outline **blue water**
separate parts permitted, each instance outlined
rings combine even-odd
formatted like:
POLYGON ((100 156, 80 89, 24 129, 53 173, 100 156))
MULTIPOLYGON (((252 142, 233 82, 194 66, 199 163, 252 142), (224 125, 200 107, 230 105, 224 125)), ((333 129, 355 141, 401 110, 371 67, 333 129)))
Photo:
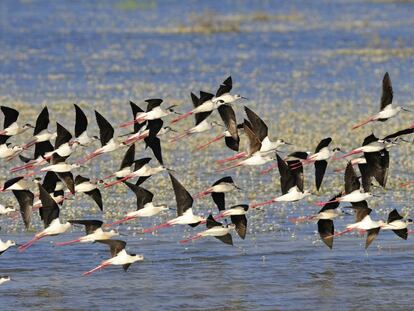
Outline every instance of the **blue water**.
MULTIPOLYGON (((273 134, 295 143, 297 149, 312 150, 321 138, 332 135, 336 144, 349 148, 358 146, 362 138, 373 130, 380 135, 409 125, 413 118, 406 114, 382 125, 366 127, 356 134, 349 132, 350 125, 378 109, 381 77, 388 70, 394 83, 395 102, 413 108, 414 46, 414 3, 407 1, 238 1, 57 1, 5 0, 0 2, 0 99, 2 104, 21 108, 21 118, 29 120, 44 104, 49 106, 53 122, 57 119, 72 130, 74 113, 71 103, 80 103, 90 118, 94 133, 93 109, 99 109, 114 125, 129 118, 129 98, 138 102, 150 97, 162 97, 168 102, 182 105, 178 110, 185 111, 190 108, 189 91, 213 90, 231 73, 235 91, 249 98, 247 104, 265 118, 273 134), (238 31, 203 33, 187 30, 207 17, 210 27, 220 30, 223 24, 230 24, 238 31)), ((234 235, 235 247, 230 247, 208 238, 183 246, 176 242, 200 230, 181 227, 166 229, 153 235, 141 235, 142 229, 169 219, 172 214, 135 222, 119 228, 130 252, 144 254, 145 261, 134 264, 126 274, 118 267, 111 267, 90 277, 81 277, 82 273, 94 267, 109 256, 107 248, 99 244, 54 247, 52 241, 71 240, 83 234, 79 228, 61 237, 44 239, 24 253, 12 249, 0 256, 0 274, 10 275, 14 281, 0 285, 1 310, 358 310, 410 310, 413 304, 412 294, 413 242, 399 239, 390 232, 382 232, 368 251, 364 250, 364 238, 354 234, 336 239, 332 252, 317 238, 315 223, 292 225, 287 218, 318 212, 312 202, 326 200, 341 189, 342 176, 329 169, 322 193, 302 202, 271 207, 249 213, 249 232, 244 242, 234 235)), ((216 181, 214 160, 231 153, 218 144, 200 155, 187 152, 196 144, 213 136, 206 134, 187 143, 175 146, 164 144, 166 163, 192 194, 216 181)), ((413 197, 411 189, 399 189, 399 183, 412 178, 412 143, 393 149, 388 190, 374 189, 380 197, 370 201, 375 219, 384 218, 392 208, 410 213, 413 197)), ((120 186, 104 194, 105 213, 102 217, 87 197, 80 195, 64 204, 61 219, 95 217, 110 221, 135 207, 135 198, 120 186)), ((230 173, 245 191, 229 195, 229 205, 261 200, 279 194, 278 173, 261 177, 254 168, 230 173)), ((118 168, 122 154, 103 156, 81 174, 93 177, 102 177, 118 168)), ((172 192, 166 174, 149 179, 144 185, 154 192, 157 202, 167 202, 173 207, 172 192)), ((20 243, 29 240, 35 231, 25 233, 20 221, 2 218, 1 240, 12 239, 20 243)), ((195 202, 195 210, 205 215, 214 208, 210 198, 195 202)), ((334 223, 338 231, 353 220, 352 216, 345 216, 334 223)), ((7 169, 19 163, 2 163, 3 180, 8 178, 7 169)), ((12 195, 2 193, 1 201, 15 204, 12 195)), ((312 169, 307 169, 307 187, 312 188, 312 169)), ((33 224, 37 231, 41 228, 37 215, 33 224)), ((145 156, 144 148, 140 148, 138 157, 145 156)), ((236 112, 241 119, 242 108, 236 112)))

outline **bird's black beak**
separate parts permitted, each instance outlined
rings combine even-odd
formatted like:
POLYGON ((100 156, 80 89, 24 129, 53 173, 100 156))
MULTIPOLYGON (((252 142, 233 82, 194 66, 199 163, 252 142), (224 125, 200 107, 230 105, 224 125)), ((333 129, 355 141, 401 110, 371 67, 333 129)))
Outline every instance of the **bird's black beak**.
POLYGON ((244 191, 245 190, 239 187, 240 186, 235 185, 235 188, 240 191, 244 191))
POLYGON ((175 210, 177 209, 169 207, 168 209, 173 211, 177 211, 175 210))
POLYGON ((248 98, 243 96, 239 97, 242 99, 248 100, 248 98))
POLYGON ((408 112, 414 112, 412 110, 402 107, 401 108, 402 110, 408 112))
POLYGON ((285 141, 284 143, 287 145, 293 145, 293 144, 285 141))
POLYGON ((169 168, 165 168, 167 171, 172 172, 177 172, 174 170, 169 168))

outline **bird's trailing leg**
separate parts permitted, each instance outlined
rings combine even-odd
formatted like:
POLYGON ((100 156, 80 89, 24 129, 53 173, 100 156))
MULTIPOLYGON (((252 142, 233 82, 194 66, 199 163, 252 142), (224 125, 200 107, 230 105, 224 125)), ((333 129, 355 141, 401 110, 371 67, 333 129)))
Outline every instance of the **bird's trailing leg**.
POLYGON ((94 268, 93 269, 86 272, 81 275, 86 276, 88 276, 93 273, 97 271, 105 268, 110 265, 109 263, 105 262, 103 262, 103 263, 94 268))
POLYGON ((243 158, 247 155, 246 152, 241 152, 237 153, 237 154, 227 158, 215 161, 217 162, 215 163, 222 164, 232 161, 242 158, 243 158))
POLYGON ((188 242, 196 240, 202 238, 202 235, 200 234, 196 234, 198 235, 195 235, 186 239, 181 240, 180 243, 183 244, 188 243, 188 242))
POLYGON ((194 113, 191 111, 189 112, 188 112, 184 114, 181 115, 175 119, 172 120, 171 123, 172 124, 176 123, 181 120, 186 118, 192 115, 194 113))
POLYGON ((201 150, 207 147, 211 144, 222 139, 225 135, 224 134, 220 134, 210 141, 204 144, 197 146, 193 151, 193 152, 201 150))
POLYGON ((171 227, 172 225, 168 223, 163 223, 165 224, 162 224, 155 226, 151 228, 146 229, 142 232, 146 233, 149 233, 157 230, 163 228, 171 227))
POLYGON ((78 239, 76 239, 64 242, 56 243, 54 244, 57 246, 63 246, 72 244, 77 243, 79 243, 81 241, 78 237, 78 239))

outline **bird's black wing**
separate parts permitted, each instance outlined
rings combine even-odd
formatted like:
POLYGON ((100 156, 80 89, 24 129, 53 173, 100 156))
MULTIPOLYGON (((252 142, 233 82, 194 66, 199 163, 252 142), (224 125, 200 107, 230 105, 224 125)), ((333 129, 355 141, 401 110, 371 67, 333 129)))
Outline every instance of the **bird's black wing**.
POLYGON ((49 122, 49 115, 48 108, 46 107, 44 107, 40 113, 37 118, 33 135, 34 136, 38 134, 42 131, 46 129, 47 129, 49 122))
POLYGON ((250 124, 246 119, 244 122, 244 131, 247 137, 249 142, 248 149, 248 155, 252 155, 253 154, 261 149, 261 142, 254 132, 251 128, 249 124, 250 124))
POLYGON ((382 93, 381 98, 380 109, 382 110, 387 106, 391 104, 393 99, 393 90, 391 80, 389 75, 388 72, 386 72, 383 78, 382 85, 382 93))
POLYGON ((100 137, 101 145, 104 146, 113 138, 114 134, 114 129, 110 123, 97 111, 95 109, 95 114, 97 123, 100 131, 100 137))
POLYGON ((228 233, 222 236, 215 236, 215 238, 226 244, 231 245, 233 245, 232 237, 231 234, 228 233))
POLYGON ((28 229, 30 226, 34 198, 34 194, 31 191, 27 190, 12 190, 12 191, 16 198, 18 202, 20 209, 21 216, 26 229, 28 229))
POLYGON ((87 130, 88 122, 87 118, 85 114, 81 108, 78 105, 74 104, 75 110, 75 137, 78 137, 87 130))
POLYGON ((365 249, 367 249, 377 236, 379 234, 380 228, 380 227, 376 228, 375 228, 367 230, 367 236, 366 240, 365 249))
POLYGON ((326 171, 327 165, 328 164, 326 160, 322 160, 320 161, 316 161, 314 162, 315 170, 315 179, 316 189, 319 191, 320 188, 326 171))
POLYGON ((403 219, 403 218, 398 212, 395 208, 394 210, 393 210, 389 213, 387 223, 390 223, 394 221, 403 219))
POLYGON ((246 106, 244 108, 249 121, 250 121, 251 126, 253 131, 260 141, 261 141, 265 140, 263 139, 268 136, 268 128, 265 122, 254 112, 246 106))
POLYGON ((1 106, 0 108, 4 115, 4 123, 3 128, 5 129, 7 128, 12 124, 17 121, 19 114, 20 113, 16 110, 12 108, 5 106, 1 106))
POLYGON ((247 230, 247 219, 245 215, 233 215, 230 217, 233 224, 235 225, 235 229, 240 238, 245 239, 246 234, 247 230))
POLYGON ((120 166, 120 170, 125 169, 123 168, 129 167, 134 163, 135 157, 135 144, 132 144, 127 150, 123 158, 120 166))
POLYGON ((225 194, 223 193, 222 193, 215 192, 211 193, 212 198, 217 207, 219 211, 225 210, 225 194))
POLYGON ((48 192, 44 189, 42 185, 38 184, 39 190, 39 195, 42 205, 42 206, 39 210, 40 216, 44 224, 44 227, 47 228, 53 220, 58 218, 59 217, 59 213, 60 211, 58 205, 48 192))
POLYGON ((216 93, 216 97, 218 97, 222 95, 230 92, 232 88, 232 79, 230 75, 225 81, 221 84, 216 93))
POLYGON ((206 226, 208 229, 218 226, 222 227, 222 223, 216 221, 211 214, 210 214, 206 220, 206 226))
POLYGON ((146 111, 148 112, 161 105, 163 101, 162 99, 148 99, 144 101, 147 103, 147 109, 146 111))
POLYGON ((221 105, 218 109, 218 111, 224 124, 225 124, 227 130, 230 134, 232 139, 238 143, 240 139, 238 133, 238 126, 234 110, 231 106, 226 104, 227 105, 221 105))
POLYGON ((331 142, 332 142, 332 138, 331 137, 327 137, 327 138, 322 139, 317 146, 315 150, 315 153, 317 153, 323 148, 328 147, 331 142))
POLYGON ((48 171, 44 177, 42 185, 45 190, 49 193, 51 193, 55 191, 56 185, 59 180, 59 179, 55 172, 49 171, 48 171))
POLYGON ((327 210, 330 210, 335 209, 339 207, 340 202, 334 200, 342 196, 342 193, 340 193, 336 195, 329 200, 329 203, 327 203, 323 206, 319 212, 319 213, 323 212, 327 210), (334 201, 336 202, 333 202, 334 201))
POLYGON ((161 165, 163 165, 162 150, 161 146, 161 142, 159 138, 158 137, 154 137, 151 139, 148 137, 144 139, 147 147, 149 147, 152 151, 155 157, 161 165))
POLYGON ((110 249, 111 257, 114 257, 121 251, 126 248, 126 242, 121 240, 117 240, 110 239, 106 240, 97 240, 97 242, 109 245, 110 249))
POLYGON ((385 149, 381 150, 382 151, 368 153, 364 153, 368 167, 369 176, 373 176, 382 187, 386 186, 388 174, 389 166, 389 151, 385 149))
POLYGON ((58 175, 58 177, 63 181, 72 194, 76 193, 75 192, 75 186, 73 176, 74 175, 70 172, 60 172, 56 174, 58 175))
POLYGON ((414 133, 414 127, 411 127, 406 129, 398 131, 383 138, 383 140, 387 140, 391 139, 404 135, 406 135, 414 133))
POLYGON ((42 157, 48 152, 50 152, 54 150, 53 146, 50 141, 42 141, 44 142, 39 142, 35 144, 34 157, 34 159, 36 159, 40 157, 42 157))
POLYGON ((59 148, 62 145, 69 142, 72 138, 72 134, 65 128, 59 123, 57 121, 57 136, 55 142, 55 149, 59 148))
POLYGON ((185 189, 183 185, 171 174, 169 173, 173 188, 176 200, 177 208, 177 215, 180 216, 188 209, 192 207, 193 203, 193 199, 189 192, 185 189))
POLYGON ((349 161, 346 167, 344 177, 345 189, 345 193, 348 194, 356 190, 359 190, 361 185, 351 162, 349 161))
POLYGON ((318 231, 321 238, 324 243, 331 249, 332 249, 333 245, 334 225, 333 221, 329 219, 319 219, 317 223, 318 227, 318 231))
POLYGON ((96 203, 101 211, 103 211, 103 207, 102 196, 100 190, 97 188, 87 192, 84 192, 93 199, 96 203))
POLYGON ((292 187, 297 186, 296 179, 292 171, 288 166, 286 162, 277 154, 276 153, 277 159, 278 167, 280 175, 280 179, 281 187, 282 194, 286 194, 292 187))
POLYGON ((372 132, 371 134, 364 138, 362 145, 363 146, 365 146, 371 143, 378 141, 378 139, 372 132))

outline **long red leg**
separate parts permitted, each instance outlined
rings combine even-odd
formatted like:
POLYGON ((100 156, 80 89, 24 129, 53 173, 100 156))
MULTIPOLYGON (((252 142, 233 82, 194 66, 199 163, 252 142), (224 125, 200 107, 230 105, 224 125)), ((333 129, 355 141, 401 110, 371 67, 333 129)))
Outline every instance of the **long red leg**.
POLYGON ((203 149, 207 147, 211 144, 220 140, 226 135, 222 134, 220 135, 219 135, 212 140, 204 144, 198 146, 191 152, 195 152, 203 149))
POLYGON ((172 124, 176 123, 181 120, 186 118, 192 115, 194 113, 191 111, 189 112, 188 112, 180 116, 175 119, 174 118, 171 122, 172 124))
POLYGON ((224 163, 232 161, 245 157, 247 155, 246 152, 241 152, 237 153, 237 154, 227 158, 219 160, 216 161, 216 163, 220 164, 224 164, 224 163))
POLYGON ((188 242, 196 240, 202 238, 202 235, 198 234, 197 235, 190 237, 186 239, 181 240, 180 243, 183 244, 188 243, 188 242))
POLYGON ((263 202, 257 203, 250 205, 250 208, 253 208, 251 209, 256 208, 262 206, 272 204, 276 202, 272 199, 272 200, 265 201, 263 202))
POLYGON ((26 250, 31 246, 37 241, 44 237, 45 236, 35 236, 33 239, 22 245, 17 249, 21 252, 22 252, 26 250))
POLYGON ((88 271, 82 274, 84 276, 88 276, 93 273, 97 271, 105 268, 111 264, 105 263, 103 263, 99 265, 91 270, 88 271))
POLYGON ((370 117, 369 119, 365 120, 358 124, 353 126, 352 128, 353 130, 358 128, 368 123, 376 120, 376 118, 374 117, 370 117))
POLYGON ((237 164, 227 167, 226 167, 216 170, 216 172, 220 172, 232 169, 238 167, 242 165, 241 163, 237 163, 237 164))
POLYGON ((120 220, 107 224, 104 225, 105 229, 107 227, 109 227, 121 224, 130 220, 137 218, 138 217, 133 217, 129 216, 127 217, 126 217, 120 220))
POLYGON ((146 229, 142 232, 146 233, 149 233, 157 230, 163 228, 171 227, 172 225, 168 223, 163 223, 165 224, 158 225, 151 228, 146 229))
POLYGON ((78 239, 76 239, 69 241, 57 243, 54 244, 57 246, 63 246, 72 244, 77 243, 79 243, 81 241, 78 237, 78 239))

